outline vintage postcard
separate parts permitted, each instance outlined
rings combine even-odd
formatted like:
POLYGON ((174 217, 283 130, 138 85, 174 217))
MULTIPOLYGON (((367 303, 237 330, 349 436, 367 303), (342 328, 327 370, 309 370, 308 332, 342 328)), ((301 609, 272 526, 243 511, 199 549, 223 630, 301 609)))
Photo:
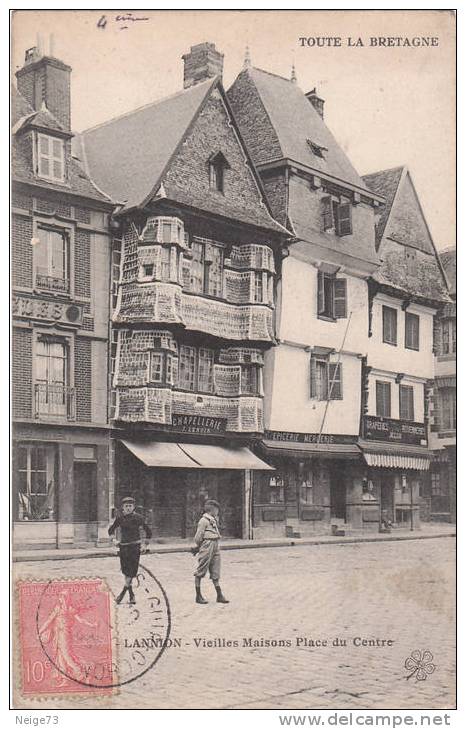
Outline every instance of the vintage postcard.
POLYGON ((447 726, 456 704, 456 380, 455 81, 456 20, 454 11, 170 11, 108 10, 17 10, 12 13, 11 269, 12 299, 12 707, 17 710, 102 709, 282 710, 281 724, 293 723, 293 712, 425 711, 447 726))

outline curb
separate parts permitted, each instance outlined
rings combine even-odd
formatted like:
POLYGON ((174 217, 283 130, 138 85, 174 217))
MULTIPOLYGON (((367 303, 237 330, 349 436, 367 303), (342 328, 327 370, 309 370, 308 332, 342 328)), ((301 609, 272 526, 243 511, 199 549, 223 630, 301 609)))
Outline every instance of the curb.
MULTIPOLYGON (((304 539, 297 540, 289 539, 273 542, 263 541, 232 544, 222 543, 222 551, 251 549, 311 546, 344 545, 348 544, 407 541, 456 537, 456 531, 438 534, 423 534, 415 535, 409 534, 396 536, 362 537, 335 538, 334 540, 304 539)), ((108 550, 90 551, 85 553, 73 554, 69 552, 63 553, 59 550, 45 556, 38 550, 38 555, 22 555, 18 553, 12 557, 12 562, 18 563, 23 562, 36 562, 115 557, 117 553, 116 549, 108 550)), ((161 554, 190 553, 191 546, 181 545, 161 545, 156 548, 151 548, 149 554, 161 554)))

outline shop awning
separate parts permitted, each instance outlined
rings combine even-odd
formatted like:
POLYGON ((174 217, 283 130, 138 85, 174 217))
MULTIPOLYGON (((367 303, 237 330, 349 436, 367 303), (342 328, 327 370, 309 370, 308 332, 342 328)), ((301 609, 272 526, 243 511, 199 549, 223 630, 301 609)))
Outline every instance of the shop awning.
POLYGON ((330 458, 355 459, 360 458, 361 452, 356 443, 343 444, 325 443, 318 443, 283 442, 265 439, 261 442, 268 453, 278 455, 299 458, 308 458, 312 457, 319 458, 330 458))
POLYGON ((213 445, 195 444, 190 444, 180 443, 179 446, 187 455, 199 463, 200 467, 204 468, 227 469, 271 470, 275 469, 264 462, 256 456, 246 447, 238 447, 238 448, 213 445))
POLYGON ((153 441, 132 442, 123 439, 121 442, 140 460, 148 467, 223 469, 275 470, 256 456, 246 447, 233 447, 153 441))
POLYGON ((364 441, 360 441, 359 445, 363 453, 366 462, 368 466, 380 468, 392 468, 412 470, 428 470, 432 456, 432 453, 422 446, 412 446, 400 444, 382 443, 376 443, 364 441))
POLYGON ((121 442, 140 460, 146 465, 150 467, 191 468, 200 468, 199 464, 191 458, 181 449, 177 443, 167 442, 156 442, 152 441, 136 442, 122 440, 121 442))

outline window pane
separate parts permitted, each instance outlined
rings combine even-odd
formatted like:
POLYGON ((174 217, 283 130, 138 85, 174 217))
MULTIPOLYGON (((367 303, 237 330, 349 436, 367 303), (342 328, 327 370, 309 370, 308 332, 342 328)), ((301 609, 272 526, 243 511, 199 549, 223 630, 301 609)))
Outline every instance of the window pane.
POLYGON ((40 157, 39 162, 39 174, 43 176, 48 177, 50 176, 50 164, 48 158, 42 157, 40 157))
POLYGON ((53 163, 52 170, 53 170, 52 174, 53 178, 57 179, 58 180, 62 180, 63 176, 63 169, 61 160, 54 160, 53 163))
POLYGON ((222 284, 223 282, 223 250, 217 246, 211 246, 211 261, 208 273, 209 278, 208 287, 208 293, 213 296, 221 297, 223 288, 222 284))
POLYGON ((396 345, 397 341, 397 310, 390 307, 383 306, 383 341, 387 343, 394 344, 396 345))
POLYGON ((198 386, 200 391, 205 392, 213 392, 213 353, 210 349, 199 348, 199 363, 198 386))
POLYGON ((182 345, 180 349, 179 376, 180 386, 184 389, 195 391, 195 375, 196 353, 195 349, 192 347, 182 345))
POLYGON ((46 449, 39 447, 32 447, 31 450, 31 470, 34 471, 39 471, 37 470, 46 471, 46 449))
POLYGON ((41 154, 48 155, 49 153, 49 138, 45 136, 41 135, 39 138, 39 149, 41 153, 41 154))
POLYGON ((204 289, 204 249, 203 244, 195 241, 193 241, 192 250, 193 257, 191 262, 190 281, 190 289, 193 291, 202 293, 204 289))
POLYGON ((171 233, 172 227, 171 223, 163 223, 162 228, 162 241, 166 243, 172 242, 171 241, 171 233))
POLYGON ((169 281, 170 277, 170 248, 166 247, 162 249, 161 254, 161 275, 162 281, 169 281))
POLYGON ((385 383, 377 381, 376 384, 376 415, 379 417, 391 417, 391 387, 390 383, 385 383))
POLYGON ((52 151, 53 157, 54 157, 60 160, 62 159, 63 146, 63 142, 60 140, 56 139, 52 139, 52 151))
POLYGON ((26 470, 27 468, 27 455, 28 453, 27 448, 23 447, 19 447, 17 453, 17 459, 18 469, 21 470, 26 470))
POLYGON ((262 272, 255 272, 254 277, 255 275, 254 286, 255 286, 254 291, 254 301, 257 303, 263 303, 263 287, 262 272))
POLYGON ((34 247, 34 259, 37 272, 43 275, 48 275, 48 238, 49 232, 40 228, 38 230, 38 241, 34 247))
POLYGON ((151 382, 162 382, 162 376, 163 354, 159 353, 152 352, 151 357, 151 382))
POLYGON ((315 372, 316 378, 316 396, 318 400, 327 400, 328 382, 328 367, 326 362, 317 359, 315 372))

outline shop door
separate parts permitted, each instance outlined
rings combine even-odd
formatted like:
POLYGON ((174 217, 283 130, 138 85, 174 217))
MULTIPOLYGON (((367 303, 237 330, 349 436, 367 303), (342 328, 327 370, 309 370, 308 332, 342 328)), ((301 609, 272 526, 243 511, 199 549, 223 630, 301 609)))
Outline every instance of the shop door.
POLYGON ((381 516, 383 519, 387 519, 391 521, 395 521, 394 504, 394 490, 395 486, 394 477, 392 474, 383 473, 381 480, 381 494, 380 498, 381 504, 381 516))
POLYGON ((92 462, 75 462, 73 467, 74 487, 74 538, 75 542, 93 542, 97 541, 98 535, 97 512, 97 490, 96 463, 92 462))
POLYGON ((186 483, 184 473, 177 473, 176 469, 170 469, 165 472, 160 469, 154 479, 153 520, 153 538, 167 537, 186 538, 186 483))
POLYGON ((221 530, 222 536, 233 538, 242 538, 242 497, 244 473, 240 471, 235 472, 218 472, 218 482, 217 499, 220 505, 221 530))
POLYGON ((346 485, 343 478, 334 473, 333 472, 330 487, 330 511, 332 519, 338 519, 346 521, 346 485))

